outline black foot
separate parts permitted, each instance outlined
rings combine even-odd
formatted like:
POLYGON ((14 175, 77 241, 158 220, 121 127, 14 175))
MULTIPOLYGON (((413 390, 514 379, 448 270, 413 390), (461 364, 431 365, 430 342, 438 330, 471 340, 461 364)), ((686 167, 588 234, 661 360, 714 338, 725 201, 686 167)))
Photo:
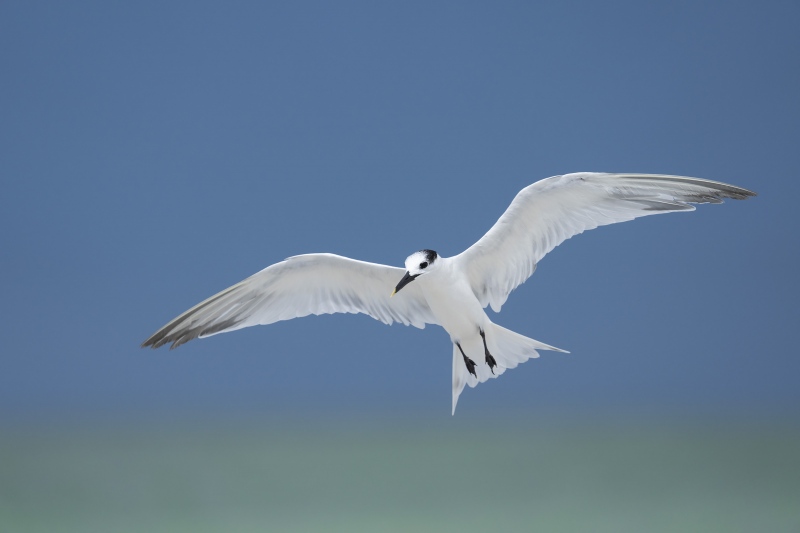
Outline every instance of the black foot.
POLYGON ((468 372, 477 378, 477 375, 475 369, 475 362, 471 359, 467 357, 464 354, 464 359, 468 372))
POLYGON ((497 365, 495 360, 493 356, 487 351, 486 350, 485 356, 485 360, 493 374, 494 374, 494 369, 497 365))
POLYGON ((475 362, 471 359, 466 356, 464 352, 459 343, 455 343, 461 352, 464 359, 465 364, 467 368, 468 372, 477 378, 477 375, 475 369, 475 362))
POLYGON ((489 365, 491 371, 493 375, 495 374, 494 369, 497 365, 496 361, 489 351, 486 342, 484 330, 480 330, 480 334, 482 338, 485 350, 485 361, 487 365, 489 365))

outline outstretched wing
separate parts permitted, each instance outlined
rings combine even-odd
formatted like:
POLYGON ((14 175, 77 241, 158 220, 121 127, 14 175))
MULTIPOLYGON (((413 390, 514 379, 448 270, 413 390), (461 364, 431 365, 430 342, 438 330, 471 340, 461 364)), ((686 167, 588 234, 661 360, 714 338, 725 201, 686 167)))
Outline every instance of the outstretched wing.
POLYGON ((719 182, 695 178, 663 175, 635 174, 575 173, 545 179, 531 185, 519 192, 506 211, 489 231, 475 244, 454 258, 468 274, 472 289, 483 306, 491 305, 493 310, 499 311, 511 291, 531 276, 542 257, 566 239, 596 227, 630 220, 644 216, 679 211, 695 210, 691 203, 721 203, 723 199, 743 199, 756 195, 749 190, 719 182))
POLYGON ((267 324, 312 314, 351 313, 364 313, 387 324, 396 322, 421 328, 435 320, 425 298, 418 287, 411 285, 391 299, 392 289, 405 273, 403 269, 355 260, 332 254, 307 254, 288 258, 265 269, 209 298, 175 318, 145 341, 142 346, 156 348, 169 343, 174 348, 192 339, 235 330, 254 325, 267 324))

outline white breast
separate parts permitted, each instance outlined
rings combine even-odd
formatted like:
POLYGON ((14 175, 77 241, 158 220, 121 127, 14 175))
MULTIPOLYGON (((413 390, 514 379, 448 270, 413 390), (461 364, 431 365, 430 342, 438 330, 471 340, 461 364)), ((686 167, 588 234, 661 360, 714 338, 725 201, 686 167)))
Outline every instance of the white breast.
POLYGON ((455 342, 468 339, 478 335, 480 330, 485 328, 490 321, 470 286, 467 277, 459 271, 454 269, 448 258, 439 258, 442 263, 436 271, 419 277, 416 281, 420 286, 431 310, 438 322, 450 335, 451 339, 455 342))

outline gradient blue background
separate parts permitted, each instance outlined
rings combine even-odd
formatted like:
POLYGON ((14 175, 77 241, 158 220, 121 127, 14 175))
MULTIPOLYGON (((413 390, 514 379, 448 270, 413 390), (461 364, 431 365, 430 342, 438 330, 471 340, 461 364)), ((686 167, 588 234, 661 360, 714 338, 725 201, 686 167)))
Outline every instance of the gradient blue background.
POLYGON ((257 3, 239 2, 37 3, 6 1, 0 5, 0 279, 0 423, 9 428, 136 421, 303 420, 309 423, 331 417, 409 424, 412 434, 418 418, 467 427, 495 417, 588 420, 600 425, 607 419, 773 422, 784 428, 800 423, 800 362, 797 351, 800 165, 800 6, 796 2, 320 3, 257 3), (388 327, 363 315, 311 317, 192 342, 173 352, 141 350, 138 344, 179 312, 270 264, 299 253, 328 252, 399 266, 408 254, 423 247, 454 256, 486 232, 521 188, 541 178, 576 171, 669 173, 729 182, 759 192, 757 198, 598 229, 568 241, 548 255, 493 320, 513 330, 572 351, 571 355, 549 353, 463 395, 455 419, 450 418, 451 347, 444 330, 388 327))

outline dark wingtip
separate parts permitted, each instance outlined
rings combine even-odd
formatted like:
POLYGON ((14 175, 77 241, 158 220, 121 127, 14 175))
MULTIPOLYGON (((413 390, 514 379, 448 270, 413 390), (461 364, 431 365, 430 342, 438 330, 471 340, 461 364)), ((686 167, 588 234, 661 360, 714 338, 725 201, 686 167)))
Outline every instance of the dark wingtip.
POLYGON ((141 344, 140 348, 144 349, 148 348, 153 349, 157 349, 160 345, 154 342, 145 341, 145 342, 141 344))
POLYGON ((167 335, 160 330, 149 338, 141 344, 141 348, 148 348, 155 349, 159 348, 170 341, 167 335))
POLYGON ((724 194, 723 198, 727 198, 737 200, 745 200, 745 199, 758 196, 756 192, 740 187, 736 186, 729 186, 729 189, 722 191, 724 194))

